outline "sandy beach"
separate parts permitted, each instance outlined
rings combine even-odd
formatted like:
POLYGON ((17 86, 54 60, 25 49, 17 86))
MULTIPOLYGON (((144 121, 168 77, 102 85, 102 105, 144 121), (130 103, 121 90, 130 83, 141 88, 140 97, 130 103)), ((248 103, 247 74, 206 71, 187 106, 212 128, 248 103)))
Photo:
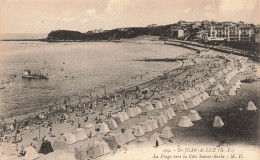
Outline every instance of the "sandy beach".
MULTIPOLYGON (((80 159, 79 153, 86 159, 117 159, 121 156, 125 156, 131 159, 129 155, 133 154, 133 150, 138 148, 141 153, 148 154, 146 149, 157 151, 166 146, 188 145, 195 144, 224 147, 245 145, 254 148, 259 146, 259 136, 260 132, 259 125, 259 63, 255 62, 248 58, 216 51, 212 50, 197 53, 193 50, 188 54, 180 56, 188 59, 180 61, 180 65, 176 68, 160 76, 140 82, 115 93, 112 93, 100 98, 89 101, 83 98, 80 103, 67 101, 67 105, 63 104, 54 107, 37 117, 35 113, 25 117, 13 118, 5 119, 5 122, 1 122, 1 133, 5 136, 0 144, 0 157, 5 157, 5 159, 25 159, 23 156, 18 157, 19 152, 28 146, 32 146, 38 152, 40 150, 43 137, 51 142, 52 146, 57 139, 61 138, 65 134, 69 132, 76 134, 79 127, 87 133, 87 126, 91 124, 94 126, 97 135, 81 139, 72 144, 68 144, 68 140, 65 137, 66 148, 47 154, 39 153, 37 159, 55 159, 55 156, 65 154, 76 156, 76 159, 80 159), (159 126, 150 130, 146 129, 145 133, 134 137, 134 140, 115 149, 110 144, 108 153, 101 153, 96 156, 91 149, 97 141, 108 143, 108 139, 116 136, 127 130, 136 131, 137 126, 146 127, 146 121, 155 119, 159 126), (156 141, 150 141, 150 137, 156 133, 161 134, 167 125, 174 136, 170 138, 160 138, 164 145, 154 148, 148 148, 155 145, 156 141), (189 115, 191 110, 197 111, 201 119, 197 121, 192 121, 192 126, 188 127, 180 127, 179 123, 182 117, 189 115), (166 122, 160 126, 159 117, 168 113, 170 108, 177 115, 167 118, 166 122), (224 125, 218 128, 212 126, 215 116, 220 116, 224 125), (20 133, 16 134, 19 140, 22 136, 22 141, 13 143, 16 130, 10 126, 15 124, 20 133), (251 100, 257 108, 255 111, 247 110, 248 105, 251 100), (104 133, 100 133, 103 123, 107 124, 110 130, 104 133), (120 113, 128 113, 128 119, 122 122, 120 113), (151 104, 153 109, 148 110, 144 104, 151 104), (139 108, 136 114, 131 112, 132 108, 139 108), (112 121, 117 123, 117 127, 111 125, 112 121), (235 95, 229 91, 236 87, 234 91, 235 95), (224 90, 221 90, 216 86, 222 86, 224 90), (223 97, 223 101, 219 101, 220 97, 223 97), (162 107, 157 108, 160 102, 162 107), (3 127, 6 126, 5 133, 3 127), (182 98, 178 98, 181 94, 182 98), (242 84, 237 85, 238 82, 242 84)), ((128 43, 132 40, 124 40, 120 43, 128 43)), ((154 41, 154 37, 152 43, 162 43, 162 41, 154 41)))

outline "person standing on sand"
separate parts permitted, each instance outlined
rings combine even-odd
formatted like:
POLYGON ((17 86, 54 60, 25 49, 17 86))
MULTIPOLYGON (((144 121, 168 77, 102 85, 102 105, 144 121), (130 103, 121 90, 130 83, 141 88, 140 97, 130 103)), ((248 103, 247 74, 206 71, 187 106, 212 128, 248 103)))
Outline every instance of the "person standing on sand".
POLYGON ((85 118, 84 122, 87 122, 88 120, 88 115, 86 115, 85 118))
POLYGON ((21 150, 19 154, 21 155, 19 156, 24 156, 25 154, 24 148, 22 144, 21 149, 21 150))
POLYGON ((52 127, 54 126, 51 126, 49 130, 49 135, 51 138, 52 134, 52 127))

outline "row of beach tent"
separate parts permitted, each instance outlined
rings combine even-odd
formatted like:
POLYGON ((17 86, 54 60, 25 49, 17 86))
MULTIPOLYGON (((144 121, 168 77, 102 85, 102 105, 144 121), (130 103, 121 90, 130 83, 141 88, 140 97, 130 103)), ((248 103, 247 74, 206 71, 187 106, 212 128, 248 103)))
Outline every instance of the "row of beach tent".
POLYGON ((239 89, 242 84, 240 80, 237 80, 236 82, 231 88, 229 92, 229 95, 232 96, 236 95, 236 89, 237 91, 238 87, 239 89))

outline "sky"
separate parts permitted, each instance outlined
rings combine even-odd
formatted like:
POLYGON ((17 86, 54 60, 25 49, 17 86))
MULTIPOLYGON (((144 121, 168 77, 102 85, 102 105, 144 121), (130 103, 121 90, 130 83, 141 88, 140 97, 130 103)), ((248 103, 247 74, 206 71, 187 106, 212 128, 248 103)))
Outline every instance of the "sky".
POLYGON ((191 21, 211 20, 218 21, 242 21, 249 23, 260 24, 260 18, 259 14, 260 6, 260 0, 0 0, 0 33, 48 33, 53 30, 63 29, 68 30, 74 30, 84 32, 95 29, 105 29, 103 30, 126 27, 143 27, 152 24, 165 25, 175 23, 180 20, 191 21))

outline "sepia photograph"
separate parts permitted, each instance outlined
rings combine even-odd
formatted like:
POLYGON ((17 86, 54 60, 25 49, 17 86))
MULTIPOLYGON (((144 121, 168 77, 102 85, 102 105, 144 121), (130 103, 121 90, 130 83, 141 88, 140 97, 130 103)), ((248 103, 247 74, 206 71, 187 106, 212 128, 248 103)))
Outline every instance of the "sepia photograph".
POLYGON ((198 160, 260 160, 260 119, 259 115, 260 99, 260 0, 0 0, 0 160, 198 160))

